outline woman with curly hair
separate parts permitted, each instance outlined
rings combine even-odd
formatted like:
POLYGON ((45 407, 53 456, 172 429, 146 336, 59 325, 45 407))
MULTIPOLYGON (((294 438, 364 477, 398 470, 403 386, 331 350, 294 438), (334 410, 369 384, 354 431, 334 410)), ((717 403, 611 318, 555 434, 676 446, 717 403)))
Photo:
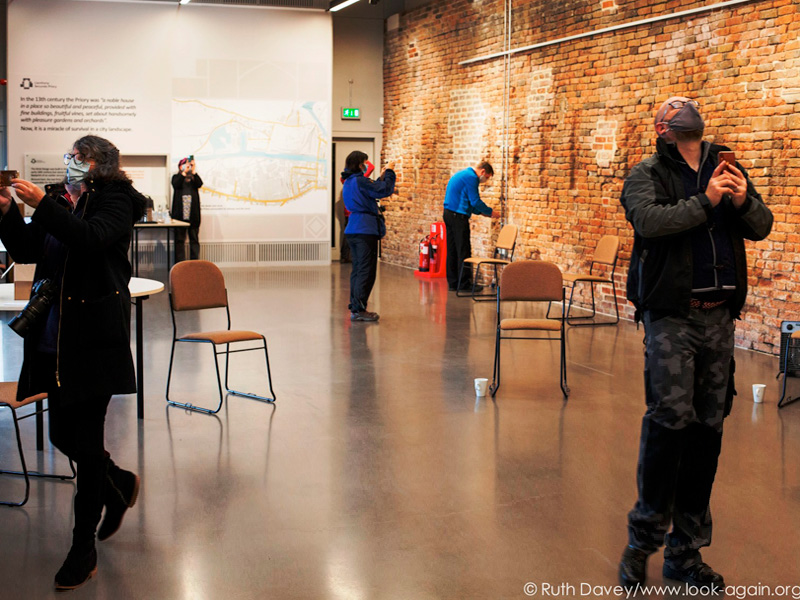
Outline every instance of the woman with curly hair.
POLYGON ((136 392, 134 367, 130 349, 130 295, 128 285, 132 273, 128 253, 134 223, 142 217, 145 200, 120 168, 118 149, 110 141, 91 135, 80 138, 65 156, 67 193, 51 196, 29 181, 13 179, 11 187, 0 187, 0 237, 10 253, 21 263, 36 263, 35 282, 46 280, 53 291, 51 304, 24 334, 24 359, 18 387, 18 400, 46 391, 48 396, 50 441, 77 464, 77 493, 74 499, 74 529, 71 549, 55 578, 56 590, 71 590, 83 584, 97 572, 96 537, 102 541, 117 531, 126 510, 137 501, 140 477, 115 465, 104 446, 105 415, 112 395, 136 392), (35 210, 27 224, 11 197, 12 187, 19 199, 35 210), (100 524, 103 507, 106 513, 100 524))

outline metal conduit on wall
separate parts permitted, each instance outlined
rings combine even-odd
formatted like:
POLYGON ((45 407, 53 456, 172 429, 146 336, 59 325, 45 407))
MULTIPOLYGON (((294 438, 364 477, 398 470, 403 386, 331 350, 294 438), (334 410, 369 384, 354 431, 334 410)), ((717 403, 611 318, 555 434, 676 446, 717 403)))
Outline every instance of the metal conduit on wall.
POLYGON ((710 12, 728 7, 756 2, 761 0, 729 0, 715 4, 658 16, 613 26, 592 31, 538 43, 515 49, 508 49, 501 52, 474 58, 459 62, 461 66, 513 55, 567 42, 596 36, 648 24, 682 17, 710 12))

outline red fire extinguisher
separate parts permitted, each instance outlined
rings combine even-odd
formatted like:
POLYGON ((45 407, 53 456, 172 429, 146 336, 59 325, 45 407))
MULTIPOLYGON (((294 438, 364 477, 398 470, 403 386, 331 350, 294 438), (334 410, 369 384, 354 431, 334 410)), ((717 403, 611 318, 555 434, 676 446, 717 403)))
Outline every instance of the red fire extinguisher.
POLYGON ((421 272, 428 272, 430 269, 430 236, 426 236, 425 238, 421 240, 420 245, 419 268, 417 269, 421 272))
POLYGON ((430 235, 430 271, 434 273, 438 271, 439 255, 439 245, 440 241, 438 235, 430 235))

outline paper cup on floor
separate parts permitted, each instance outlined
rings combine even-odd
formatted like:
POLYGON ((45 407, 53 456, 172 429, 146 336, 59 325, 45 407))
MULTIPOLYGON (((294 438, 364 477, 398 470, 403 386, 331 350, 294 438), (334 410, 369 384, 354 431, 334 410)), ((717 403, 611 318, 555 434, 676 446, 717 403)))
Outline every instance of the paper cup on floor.
POLYGON ((765 392, 766 386, 765 384, 752 384, 753 396, 753 401, 756 403, 762 403, 764 399, 765 392))
POLYGON ((478 397, 485 397, 488 389, 488 378, 475 378, 474 383, 475 390, 478 397))

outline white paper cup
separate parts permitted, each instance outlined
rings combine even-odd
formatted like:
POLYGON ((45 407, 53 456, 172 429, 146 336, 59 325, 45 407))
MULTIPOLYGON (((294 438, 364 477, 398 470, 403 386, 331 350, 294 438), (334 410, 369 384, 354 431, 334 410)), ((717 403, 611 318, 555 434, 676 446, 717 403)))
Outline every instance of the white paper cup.
POLYGON ((753 396, 753 401, 756 403, 762 403, 764 399, 766 384, 752 384, 753 396))
POLYGON ((475 378, 474 383, 475 390, 478 397, 485 397, 488 389, 488 378, 475 378))

